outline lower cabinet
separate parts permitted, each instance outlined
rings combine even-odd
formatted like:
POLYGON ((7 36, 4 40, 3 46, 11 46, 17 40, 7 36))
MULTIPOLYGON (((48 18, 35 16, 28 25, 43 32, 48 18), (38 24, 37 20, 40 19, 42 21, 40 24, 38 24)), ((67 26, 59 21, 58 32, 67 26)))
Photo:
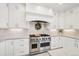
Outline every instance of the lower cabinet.
MULTIPOLYGON (((25 55, 29 54, 29 39, 13 39, 15 40, 11 39, 13 40, 9 40, 1 41, 0 44, 0 56, 17 56, 22 55, 20 56, 25 55)), ((68 37, 52 37, 51 40, 51 49, 60 48, 60 47, 67 48, 79 48, 79 40, 70 38, 68 37)))
POLYGON ((75 48, 79 48, 79 40, 75 40, 75 48))
POLYGON ((20 56, 29 54, 29 39, 16 39, 12 40, 6 40, 2 42, 0 42, 0 56, 19 56, 20 54, 20 56))
POLYGON ((52 37, 51 40, 51 49, 59 48, 62 47, 62 39, 59 38, 61 37, 52 37))
POLYGON ((79 48, 79 39, 77 43, 77 48, 79 48))
POLYGON ((13 56, 14 54, 14 49, 13 42, 14 44, 13 40, 8 40, 4 41, 5 43, 5 55, 8 56, 13 56))
POLYGON ((5 56, 5 42, 1 41, 0 44, 0 56, 5 56))
POLYGON ((20 40, 15 40, 14 43, 14 55, 25 55, 29 54, 29 40, 27 39, 24 39, 20 40))
POLYGON ((63 48, 75 48, 75 39, 66 37, 61 37, 63 46, 63 48))
POLYGON ((61 37, 52 37, 51 40, 51 49, 60 48, 60 47, 67 48, 79 48, 79 40, 73 39, 74 38, 65 37, 59 36, 61 37))

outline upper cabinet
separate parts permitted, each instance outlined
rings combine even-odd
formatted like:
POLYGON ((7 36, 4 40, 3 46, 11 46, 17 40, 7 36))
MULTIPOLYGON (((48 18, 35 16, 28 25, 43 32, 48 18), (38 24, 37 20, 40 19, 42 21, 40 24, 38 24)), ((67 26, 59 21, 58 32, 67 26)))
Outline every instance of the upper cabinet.
POLYGON ((8 5, 3 3, 0 3, 0 28, 8 28, 8 5))
POLYGON ((53 12, 52 9, 45 7, 34 4, 28 4, 27 2, 26 7, 26 12, 28 13, 40 15, 53 16, 53 12))
POLYGON ((79 19, 79 13, 78 12, 74 12, 74 10, 69 10, 69 11, 59 14, 58 21, 58 28, 67 29, 79 29, 79 22, 78 17, 79 19))
POLYGON ((53 18, 53 14, 54 14, 52 9, 42 6, 41 6, 34 4, 29 4, 31 3, 28 4, 27 2, 26 7, 26 21, 38 20, 50 22, 49 23, 51 22, 53 18))
POLYGON ((73 14, 70 12, 64 12, 60 14, 59 13, 58 22, 58 28, 63 29, 69 29, 73 28, 74 24, 73 18, 73 14))
POLYGON ((49 20, 50 22, 50 28, 53 29, 57 29, 58 27, 58 15, 57 14, 53 14, 55 15, 49 20))
POLYGON ((33 4, 32 5, 23 3, 8 3, 10 4, 6 3, 0 3, 0 28, 29 28, 29 22, 27 21, 35 20, 39 20, 46 21, 50 23, 50 28, 53 29, 71 29, 71 28, 75 29, 79 29, 79 7, 78 7, 74 9, 69 10, 65 12, 60 13, 54 12, 53 13, 54 9, 53 11, 52 9, 37 5, 33 4))
POLYGON ((26 4, 22 3, 13 3, 9 4, 7 3, 4 3, 0 4, 0 28, 27 28, 26 24, 27 26, 26 22, 25 18, 26 20, 26 13, 25 15, 26 9, 26 4))
POLYGON ((76 15, 73 15, 73 11, 69 11, 65 13, 64 16, 64 20, 65 28, 69 29, 74 28, 75 23, 74 20, 74 16, 76 15))
POLYGON ((59 29, 63 28, 61 29, 65 28, 65 24, 64 20, 65 22, 64 18, 64 14, 60 13, 59 15, 58 13, 58 25, 57 25, 59 29))
POLYGON ((26 17, 25 13, 26 9, 26 5, 25 4, 21 4, 19 3, 17 4, 9 4, 9 27, 12 28, 26 28, 26 24, 25 17, 26 17))
POLYGON ((76 29, 79 29, 79 7, 75 9, 74 10, 72 14, 73 14, 73 25, 74 23, 73 27, 76 29))
POLYGON ((79 6, 78 8, 72 9, 64 13, 63 14, 64 20, 61 16, 61 18, 63 21, 64 22, 60 21, 61 23, 59 24, 64 23, 62 25, 63 27, 68 29, 69 28, 75 29, 79 29, 79 6))

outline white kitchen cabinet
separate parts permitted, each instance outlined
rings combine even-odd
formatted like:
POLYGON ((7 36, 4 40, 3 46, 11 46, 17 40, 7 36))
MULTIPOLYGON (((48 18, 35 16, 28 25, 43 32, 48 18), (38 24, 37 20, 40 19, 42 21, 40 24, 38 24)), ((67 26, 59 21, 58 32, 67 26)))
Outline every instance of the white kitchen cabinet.
POLYGON ((56 14, 49 20, 50 24, 50 28, 53 29, 57 29, 59 27, 58 22, 59 18, 58 20, 58 15, 56 14))
POLYGON ((71 15, 68 15, 68 18, 72 21, 70 21, 72 24, 74 29, 79 29, 79 8, 75 8, 74 10, 73 8, 71 13, 69 12, 71 15))
POLYGON ((51 49, 58 48, 62 47, 62 39, 61 41, 60 37, 52 37, 51 40, 51 49))
POLYGON ((14 49, 13 42, 14 44, 13 40, 8 40, 4 41, 5 43, 5 55, 8 56, 13 56, 14 54, 14 49))
POLYGON ((70 29, 72 25, 72 24, 71 20, 72 22, 71 13, 67 12, 65 13, 64 14, 64 20, 63 18, 64 22, 64 28, 66 29, 70 29))
POLYGON ((58 19, 58 28, 63 29, 68 29, 73 28, 73 24, 74 26, 73 21, 73 14, 70 12, 63 12, 65 13, 60 13, 58 19))
POLYGON ((19 55, 17 56, 28 55, 29 53, 29 39, 16 39, 12 40, 7 40, 0 42, 0 56, 16 56, 19 55))
POLYGON ((64 13, 63 12, 63 17, 59 17, 62 19, 64 20, 62 22, 61 19, 59 24, 61 24, 61 26, 67 29, 72 29, 70 28, 79 29, 79 22, 78 17, 79 19, 79 12, 78 14, 79 11, 75 11, 69 10, 71 11, 68 11, 64 13), (64 18, 65 19, 63 19, 63 18, 64 18))
POLYGON ((6 55, 5 52, 5 43, 6 42, 2 41, 0 43, 0 56, 5 56, 6 55))
POLYGON ((56 15, 54 15, 53 19, 52 17, 53 20, 51 22, 51 28, 64 29, 68 29, 72 27, 73 26, 72 21, 73 23, 71 14, 67 12, 68 13, 60 13, 56 15))
POLYGON ((13 48, 14 50, 13 45, 13 41, 11 40, 3 40, 5 41, 1 41, 0 44, 0 56, 13 56, 14 55, 14 51, 13 48))
POLYGON ((73 24, 74 29, 79 29, 79 10, 76 14, 74 11, 73 15, 73 19, 74 23, 73 21, 74 26, 73 24))
POLYGON ((0 4, 0 28, 8 28, 8 8, 7 4, 0 4))
POLYGON ((62 47, 62 39, 59 38, 61 37, 55 37, 56 43, 57 48, 62 47))
POLYGON ((61 37, 63 45, 63 48, 75 48, 75 43, 74 39, 66 37, 61 37))
POLYGON ((79 40, 77 38, 75 41, 75 48, 79 48, 79 40))
POLYGON ((58 28, 63 29, 65 28, 65 22, 64 17, 64 13, 60 13, 58 16, 58 28))
POLYGON ((25 55, 29 54, 29 39, 21 39, 17 40, 14 40, 14 55, 25 55))
POLYGON ((19 4, 21 3, 17 4, 16 3, 14 4, 9 4, 9 27, 12 28, 17 28, 15 27, 22 28, 26 28, 25 15, 25 4, 19 4))
POLYGON ((51 42, 51 49, 62 47, 65 48, 75 48, 75 43, 74 39, 66 37, 60 37, 62 36, 58 37, 52 37, 51 42))
POLYGON ((42 15, 46 16, 44 15, 49 16, 53 16, 53 12, 52 9, 43 7, 44 6, 38 6, 33 4, 29 5, 31 4, 26 4, 26 12, 28 13, 32 13, 42 15))
POLYGON ((54 43, 55 37, 52 37, 51 40, 51 49, 55 48, 54 47, 55 41, 54 43))

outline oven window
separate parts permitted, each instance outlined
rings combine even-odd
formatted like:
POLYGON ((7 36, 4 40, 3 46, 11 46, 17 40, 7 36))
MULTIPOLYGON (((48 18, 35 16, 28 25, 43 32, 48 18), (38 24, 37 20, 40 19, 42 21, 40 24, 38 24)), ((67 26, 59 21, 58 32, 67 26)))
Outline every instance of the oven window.
POLYGON ((47 43, 42 43, 41 42, 40 47, 43 47, 50 46, 50 42, 45 42, 47 43))
POLYGON ((37 44, 32 44, 32 49, 37 48, 37 44))

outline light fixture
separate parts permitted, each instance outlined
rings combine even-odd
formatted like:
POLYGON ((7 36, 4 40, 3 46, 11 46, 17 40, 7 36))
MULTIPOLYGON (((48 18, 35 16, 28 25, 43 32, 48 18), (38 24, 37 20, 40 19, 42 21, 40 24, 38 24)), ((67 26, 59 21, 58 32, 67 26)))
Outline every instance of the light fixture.
POLYGON ((23 31, 23 29, 19 28, 11 28, 10 31, 17 31, 15 32, 23 31))

